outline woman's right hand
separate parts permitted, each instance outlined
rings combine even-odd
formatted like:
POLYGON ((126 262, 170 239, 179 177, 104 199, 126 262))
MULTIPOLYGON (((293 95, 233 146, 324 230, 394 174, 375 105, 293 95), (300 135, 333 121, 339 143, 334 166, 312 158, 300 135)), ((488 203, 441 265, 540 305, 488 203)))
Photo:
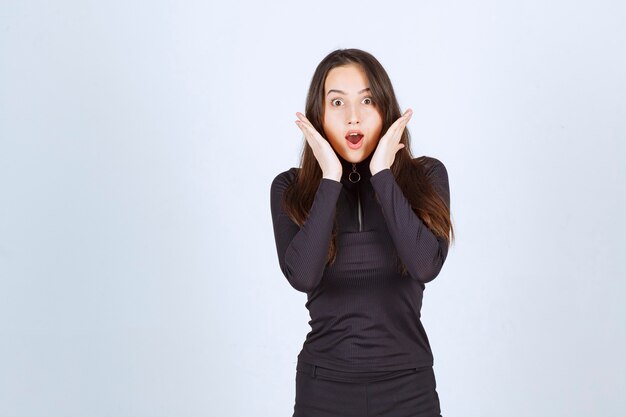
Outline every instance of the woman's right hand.
POLYGON ((302 113, 296 112, 297 117, 301 120, 295 122, 302 131, 318 162, 323 173, 323 178, 331 179, 336 181, 340 181, 342 173, 342 166, 334 150, 328 141, 322 137, 319 133, 302 113))

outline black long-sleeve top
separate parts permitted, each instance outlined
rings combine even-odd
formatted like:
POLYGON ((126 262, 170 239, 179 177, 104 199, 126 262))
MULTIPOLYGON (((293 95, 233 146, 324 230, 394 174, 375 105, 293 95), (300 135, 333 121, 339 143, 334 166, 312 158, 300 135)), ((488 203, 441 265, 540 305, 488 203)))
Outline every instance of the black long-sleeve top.
MULTIPOLYGON (((370 156, 355 166, 361 177, 356 184, 348 180, 353 165, 339 157, 344 169, 340 182, 322 177, 306 222, 301 228, 289 218, 281 204, 284 190, 294 179, 298 168, 292 168, 276 176, 271 185, 271 210, 277 251, 280 268, 292 287, 307 294, 306 307, 309 311, 311 331, 307 335, 297 360, 328 368, 346 371, 388 371, 433 365, 433 358, 428 338, 420 320, 424 285, 439 274, 448 252, 448 244, 445 239, 434 235, 412 209, 389 168, 372 175, 369 170, 370 156), (327 265, 326 260, 335 214, 337 223, 335 264, 327 265), (406 265, 409 275, 401 275, 398 268, 398 258, 406 265)), ((447 170, 442 162, 433 157, 425 157, 427 174, 436 190, 449 207, 450 201, 447 170)))

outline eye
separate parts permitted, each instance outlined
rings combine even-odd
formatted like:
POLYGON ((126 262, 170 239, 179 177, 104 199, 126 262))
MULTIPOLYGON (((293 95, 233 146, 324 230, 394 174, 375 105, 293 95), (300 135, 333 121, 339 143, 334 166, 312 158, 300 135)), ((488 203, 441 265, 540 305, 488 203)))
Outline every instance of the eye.
MULTIPOLYGON (((362 101, 366 104, 374 104, 372 97, 365 97, 362 101)), ((337 106, 340 104, 334 104, 338 102, 340 103, 344 103, 343 102, 341 99, 337 98, 331 100, 331 105, 336 107, 337 106)))

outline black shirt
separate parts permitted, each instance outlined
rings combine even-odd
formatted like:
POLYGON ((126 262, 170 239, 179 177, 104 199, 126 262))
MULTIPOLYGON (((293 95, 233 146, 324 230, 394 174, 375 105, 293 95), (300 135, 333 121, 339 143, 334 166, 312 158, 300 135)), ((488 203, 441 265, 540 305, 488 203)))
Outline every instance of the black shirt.
MULTIPOLYGON (((284 212, 281 203, 284 190, 294 179, 298 168, 292 168, 276 176, 271 185, 271 213, 280 268, 292 287, 307 294, 306 307, 309 311, 311 331, 307 335, 298 359, 318 366, 345 371, 388 371, 434 365, 428 338, 420 320, 424 284, 432 280, 439 274, 448 252, 447 240, 434 235, 414 212, 389 168, 372 175, 369 170, 370 156, 355 166, 361 178, 356 184, 347 179, 354 165, 339 157, 343 167, 341 182, 322 177, 305 224, 300 229, 284 212), (325 265, 335 214, 337 224, 336 259, 333 265, 325 265), (406 266, 410 275, 400 275, 397 256, 406 266)), ((439 160, 425 156, 428 178, 449 207, 449 190, 447 170, 439 160)))

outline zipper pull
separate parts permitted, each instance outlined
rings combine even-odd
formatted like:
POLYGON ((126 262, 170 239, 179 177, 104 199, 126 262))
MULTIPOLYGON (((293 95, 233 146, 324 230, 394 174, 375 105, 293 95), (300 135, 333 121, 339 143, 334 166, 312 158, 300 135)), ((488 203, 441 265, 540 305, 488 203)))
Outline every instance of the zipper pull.
POLYGON ((349 175, 348 178, 352 183, 356 183, 359 182, 361 177, 359 173, 357 172, 356 167, 356 163, 352 163, 352 171, 349 175))

